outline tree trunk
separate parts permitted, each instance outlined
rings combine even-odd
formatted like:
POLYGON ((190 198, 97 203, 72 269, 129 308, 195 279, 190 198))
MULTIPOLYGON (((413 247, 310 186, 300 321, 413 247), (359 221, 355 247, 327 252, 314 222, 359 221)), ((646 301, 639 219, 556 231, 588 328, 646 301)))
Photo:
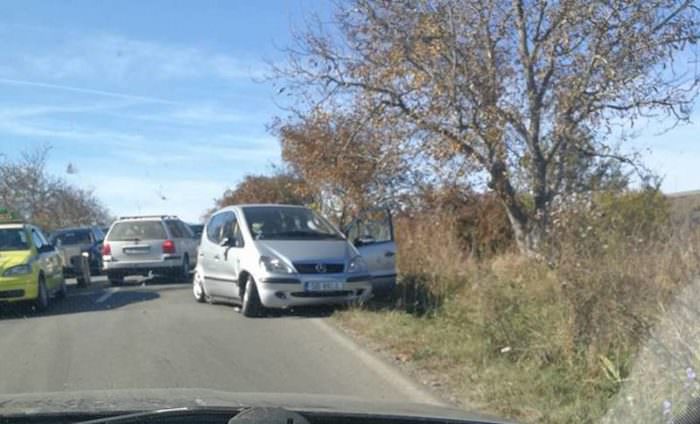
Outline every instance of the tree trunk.
POLYGON ((505 171, 505 165, 500 161, 496 161, 490 168, 491 179, 489 186, 496 192, 503 203, 513 231, 518 249, 523 255, 535 257, 539 255, 539 250, 542 246, 544 240, 545 230, 545 222, 541 219, 545 216, 533 216, 526 211, 526 207, 517 197, 515 191, 510 182, 505 171))
POLYGON ((540 255, 539 250, 541 249, 544 237, 544 231, 541 225, 537 222, 529 218, 528 219, 519 206, 514 207, 504 203, 505 208, 515 237, 516 244, 521 254, 532 257, 536 257, 540 255))

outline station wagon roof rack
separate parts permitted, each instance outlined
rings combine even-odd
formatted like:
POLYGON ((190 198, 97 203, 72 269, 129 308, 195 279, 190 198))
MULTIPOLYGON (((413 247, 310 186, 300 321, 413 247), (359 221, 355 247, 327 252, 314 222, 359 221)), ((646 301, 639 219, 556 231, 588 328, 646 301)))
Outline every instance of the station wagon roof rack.
POLYGON ((118 218, 119 220, 128 219, 152 218, 171 219, 180 219, 175 215, 157 214, 155 215, 144 215, 126 216, 122 216, 118 218))

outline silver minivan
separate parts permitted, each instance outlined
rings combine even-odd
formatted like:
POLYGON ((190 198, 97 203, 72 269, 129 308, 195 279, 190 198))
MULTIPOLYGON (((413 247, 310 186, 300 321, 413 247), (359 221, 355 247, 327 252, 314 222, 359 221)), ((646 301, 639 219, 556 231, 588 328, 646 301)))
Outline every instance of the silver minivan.
POLYGON ((161 275, 172 275, 184 279, 188 278, 190 270, 197 261, 197 241, 189 227, 176 216, 161 215, 143 216, 122 217, 113 223, 108 232, 102 247, 103 269, 112 285, 122 285, 125 276, 132 275, 147 275, 151 273, 161 275))
POLYGON ((260 316, 266 308, 287 308, 295 306, 344 303, 368 300, 372 291, 372 279, 367 261, 346 237, 320 215, 306 207, 288 205, 254 204, 230 206, 213 213, 205 227, 200 244, 198 262, 193 281, 193 293, 197 302, 220 301, 241 304, 241 312, 247 316, 260 316))

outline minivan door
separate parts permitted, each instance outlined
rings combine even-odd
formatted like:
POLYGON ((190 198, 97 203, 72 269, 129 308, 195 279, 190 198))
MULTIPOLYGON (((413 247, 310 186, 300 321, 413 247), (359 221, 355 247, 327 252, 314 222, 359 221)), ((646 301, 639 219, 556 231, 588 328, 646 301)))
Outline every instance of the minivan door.
POLYGON ((243 246, 243 239, 236 215, 232 212, 226 212, 221 232, 222 234, 219 247, 220 251, 219 273, 222 283, 221 287, 223 296, 229 298, 239 298, 238 276, 240 271, 240 256, 243 246))
POLYGON ((367 263, 372 280, 374 294, 387 294, 392 291, 396 283, 397 272, 396 267, 396 246, 394 238, 393 227, 390 211, 386 209, 375 209, 362 212, 345 230, 349 241, 353 243, 367 263))
POLYGON ((212 216, 209 220, 205 227, 198 255, 198 262, 203 273, 205 288, 206 292, 211 296, 221 296, 223 284, 219 272, 220 270, 219 263, 221 259, 220 244, 221 231, 225 217, 223 212, 212 216))

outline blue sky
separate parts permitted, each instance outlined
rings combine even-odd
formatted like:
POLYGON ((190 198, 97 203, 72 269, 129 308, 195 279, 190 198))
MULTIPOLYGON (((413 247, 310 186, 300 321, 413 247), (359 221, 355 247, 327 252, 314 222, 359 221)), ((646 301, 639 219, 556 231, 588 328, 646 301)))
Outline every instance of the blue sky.
MULTIPOLYGON (((279 144, 265 129, 273 117, 282 113, 275 103, 275 93, 270 85, 259 81, 267 70, 266 62, 284 59, 279 47, 290 44, 292 29, 301 27, 303 16, 310 12, 328 13, 329 2, 321 0, 211 1, 2 1, 0 8, 0 153, 12 158, 25 149, 47 144, 51 146, 50 170, 83 187, 93 188, 114 214, 147 213, 174 213, 194 222, 226 188, 234 186, 245 173, 264 173, 279 160, 279 144), (66 174, 68 162, 77 168, 78 174, 66 174)), ((632 145, 646 150, 647 164, 665 177, 663 189, 670 192, 700 188, 700 126, 697 122, 658 136, 663 124, 650 124, 638 130, 640 136, 632 145)))

